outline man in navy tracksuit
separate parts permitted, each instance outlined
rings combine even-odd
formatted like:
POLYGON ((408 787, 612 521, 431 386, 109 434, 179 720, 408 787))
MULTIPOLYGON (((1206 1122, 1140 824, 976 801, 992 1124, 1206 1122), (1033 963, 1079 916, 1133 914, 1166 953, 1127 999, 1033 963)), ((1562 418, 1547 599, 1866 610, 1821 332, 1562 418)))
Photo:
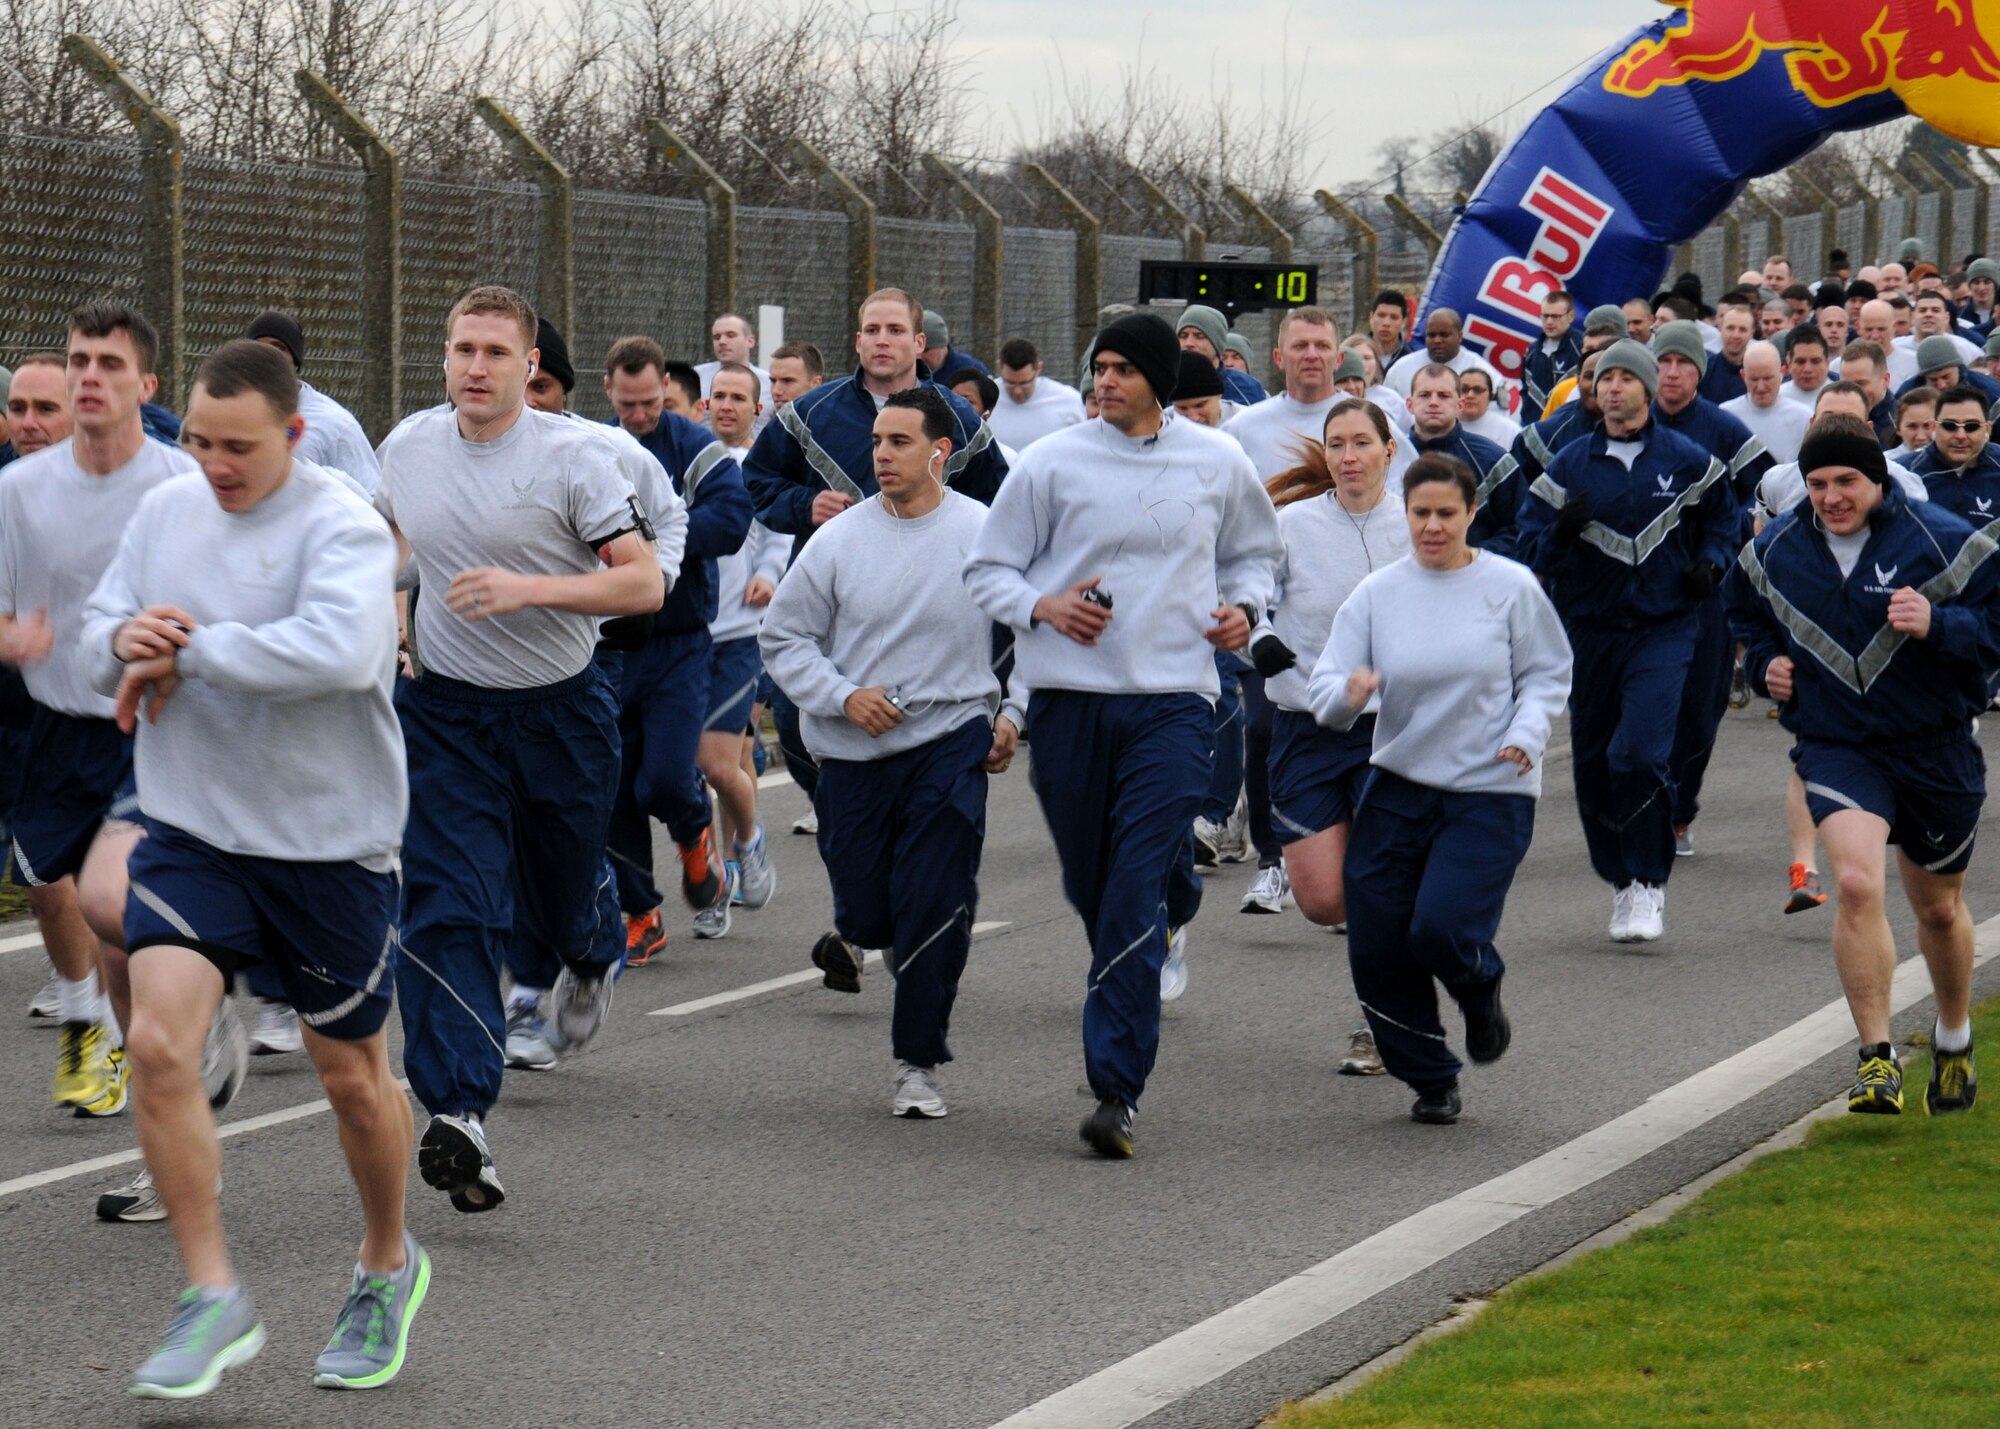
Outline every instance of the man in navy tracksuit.
POLYGON ((1443 363, 1423 367, 1413 376, 1409 403, 1413 424, 1413 443, 1417 455, 1442 454, 1459 458, 1472 468, 1478 481, 1477 512, 1467 538, 1473 546, 1512 556, 1515 537, 1514 527, 1521 491, 1515 459, 1493 441, 1464 429, 1458 420, 1457 374, 1443 363))
POLYGON ((1571 441, 1529 489, 1520 511, 1518 554, 1548 582, 1575 649, 1571 731, 1577 798, 1593 867, 1615 890, 1610 935, 1617 941, 1650 941, 1663 933, 1664 889, 1675 853, 1671 817, 1673 731, 1697 637, 1699 605, 1713 596, 1722 571, 1733 557, 1742 519, 1723 462, 1652 418, 1659 365, 1645 346, 1624 339, 1600 355, 1593 377, 1604 420, 1589 437, 1571 441))
POLYGON ((1575 321, 1576 314, 1574 297, 1566 291, 1558 290, 1546 294, 1541 301, 1542 340, 1528 350, 1523 369, 1523 414, 1531 416, 1544 416, 1550 394, 1560 380, 1577 370, 1583 355, 1583 335, 1575 321))
POLYGON ((741 549, 752 520, 751 500, 735 462, 708 430, 664 409, 649 423, 651 407, 620 398, 627 389, 664 389, 665 358, 657 344, 641 337, 616 343, 607 359, 607 375, 619 421, 664 467, 687 508, 687 536, 681 569, 642 646, 625 654, 620 689, 621 767, 608 841, 621 905, 630 925, 645 925, 662 901, 653 877, 650 818, 665 822, 681 854, 683 895, 691 907, 703 910, 727 895, 721 858, 711 839, 712 809, 708 789, 697 767, 696 752, 708 709, 710 640, 708 625, 718 610, 716 559, 741 549))
POLYGON ((1892 1046, 1890 992, 1897 954, 1885 913, 1886 845, 1893 843, 1937 1002, 1927 1108, 1933 1115, 1968 1109, 1977 1094, 1969 1013, 1974 931, 1961 894, 1985 795, 1984 761, 1972 727, 1987 698, 1986 672, 2000 666, 2000 555, 1989 533, 1974 530, 1937 500, 1912 504, 1890 480, 1879 445, 1859 420, 1829 416, 1811 427, 1799 453, 1812 510, 1781 514, 1743 551, 1726 584, 1731 616, 1754 687, 1780 702, 1780 719, 1798 740, 1791 754, 1840 890, 1833 938, 1836 962, 1862 1044, 1849 1111, 1895 1115, 1902 1110, 1902 1071, 1892 1046))
MULTIPOLYGON (((1748 511, 1763 477, 1775 463, 1762 442, 1741 421, 1698 393, 1708 358, 1698 326, 1692 322, 1678 321, 1663 325, 1654 335, 1653 350, 1661 368, 1654 415, 1660 425, 1681 434, 1723 463, 1744 516, 1737 543, 1750 537, 1748 511)), ((1700 791, 1729 698, 1735 655, 1721 599, 1717 594, 1701 602, 1696 652, 1683 694, 1674 750, 1675 794, 1673 818, 1677 854, 1692 854, 1690 827, 1698 815, 1700 791)))
MULTIPOLYGON (((759 436, 742 467, 758 517, 769 529, 794 536, 794 557, 816 530, 841 510, 877 493, 872 456, 873 424, 880 405, 890 393, 921 385, 939 391, 951 406, 957 425, 943 475, 950 488, 990 505, 1008 467, 986 424, 966 400, 935 382, 920 361, 923 310, 901 289, 882 289, 862 303, 855 344, 859 364, 853 374, 806 391, 784 407, 759 436)), ((797 708, 780 690, 773 712, 788 770, 810 798, 815 788, 815 764, 801 737, 797 708)))
POLYGON ((1909 470, 1923 478, 1931 500, 1954 512, 1979 529, 2000 518, 2000 452, 1990 444, 1991 428, 1982 394, 1965 386, 1946 391, 1940 402, 1932 443, 1910 461, 1909 470))

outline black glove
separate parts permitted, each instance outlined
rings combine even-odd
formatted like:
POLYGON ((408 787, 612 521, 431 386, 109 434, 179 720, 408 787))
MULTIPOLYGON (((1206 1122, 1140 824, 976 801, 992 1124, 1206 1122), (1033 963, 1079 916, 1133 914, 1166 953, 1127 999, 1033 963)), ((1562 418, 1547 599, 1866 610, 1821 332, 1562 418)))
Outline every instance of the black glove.
POLYGON ((1250 652, 1255 669, 1260 676, 1269 678, 1294 667, 1297 662, 1296 654, 1273 634, 1267 634, 1252 643, 1250 652))
POLYGON ((599 643, 609 649, 630 653, 644 648, 653 631, 655 620, 653 611, 606 619, 599 628, 599 643))
POLYGON ((1681 581, 1682 591, 1688 598, 1698 601, 1712 597, 1717 592, 1722 572, 1713 561, 1703 559, 1697 561, 1682 573, 1681 581))
POLYGON ((1561 547, 1566 548, 1573 545, 1581 536, 1594 517, 1594 506, 1589 496, 1579 496, 1570 499, 1557 514, 1553 527, 1554 540, 1561 547))

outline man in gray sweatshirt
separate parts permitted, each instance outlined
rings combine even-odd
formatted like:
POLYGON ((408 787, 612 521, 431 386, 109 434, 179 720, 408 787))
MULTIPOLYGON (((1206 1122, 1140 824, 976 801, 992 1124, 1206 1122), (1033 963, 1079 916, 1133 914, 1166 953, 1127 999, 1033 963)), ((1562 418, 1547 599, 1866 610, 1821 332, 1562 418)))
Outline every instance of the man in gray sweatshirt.
POLYGON ((1249 459, 1232 439, 1167 411, 1178 374, 1178 345, 1160 318, 1137 313, 1116 319, 1097 335, 1090 358, 1101 416, 1037 441, 1003 485, 965 566, 966 584, 987 615, 1016 629, 1018 676, 1031 690, 1032 777, 1062 864, 1066 895, 1082 917, 1093 950, 1084 1018, 1085 1066, 1099 1104, 1080 1130, 1085 1141, 1106 1157, 1132 1155, 1132 1116, 1158 1050, 1163 964, 1180 950, 1201 897, 1192 870, 1190 828, 1210 780, 1214 745, 1215 649, 1242 649, 1270 601, 1283 548, 1275 511, 1249 459))
POLYGON ((130 1034, 139 1140, 175 1233, 189 1279, 161 1348, 135 1375, 133 1394, 181 1399, 208 1393, 224 1370, 257 1354, 265 1332, 228 1256, 217 1202, 220 1145, 198 1072, 203 1036, 237 969, 258 961, 273 969, 300 1016, 363 1204, 364 1232, 349 1296, 313 1377, 323 1387, 376 1387, 400 1371, 410 1322, 429 1286, 429 1260, 404 1227, 404 1190, 413 1132, 410 1109, 389 1065, 387 1042, 398 893, 397 852, 408 802, 403 741, 393 707, 396 545, 386 525, 342 479, 293 456, 303 434, 297 377, 281 354, 247 338, 223 344, 201 366, 181 438, 202 468, 156 485, 141 501, 85 610, 79 659, 93 689, 114 701, 119 727, 135 729, 138 800, 148 833, 131 856, 126 928, 134 1005, 130 1034))
POLYGON ((860 947, 883 947, 896 983, 891 1047, 898 1063, 892 1109, 897 1116, 942 1117, 947 1113, 935 1073, 951 1056, 945 1037, 975 918, 977 873, 984 836, 987 776, 1009 766, 1023 715, 1007 705, 988 657, 987 620, 965 589, 961 568, 986 514, 982 504, 942 484, 956 429, 951 408, 937 391, 920 387, 890 395, 874 421, 873 473, 879 493, 832 518, 802 551, 767 610, 759 642, 774 679, 799 706, 803 737, 818 762, 819 846, 832 883, 836 927, 812 951, 831 988, 860 992, 860 947))

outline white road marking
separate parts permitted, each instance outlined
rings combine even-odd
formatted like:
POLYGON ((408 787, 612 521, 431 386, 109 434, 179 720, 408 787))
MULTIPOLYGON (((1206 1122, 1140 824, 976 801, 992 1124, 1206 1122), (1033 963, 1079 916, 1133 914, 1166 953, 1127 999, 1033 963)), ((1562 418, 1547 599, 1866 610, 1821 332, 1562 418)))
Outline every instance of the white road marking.
POLYGON ((789 773, 782 769, 774 769, 758 777, 757 786, 761 790, 782 786, 796 786, 789 773))
MULTIPOLYGON (((811 968, 720 993, 655 1010, 647 1015, 659 1017, 680 1017, 743 1001, 769 993, 819 980, 823 976, 818 968, 811 968)), ((975 922, 971 930, 973 937, 1011 927, 1008 921, 975 922)), ((863 968, 879 964, 883 953, 871 950, 863 958, 863 968)))
MULTIPOLYGON (((1781 1031, 1655 1095, 1641 1106, 1504 1174, 1431 1206, 1280 1283, 1137 1353, 1001 1421, 994 1429, 1124 1429, 1535 1211, 1593 1184, 1737 1107, 1828 1054, 1856 1043, 1846 1001, 1838 999, 1781 1031)), ((1930 981, 1921 956, 1902 962, 1893 980, 1892 1011, 1899 1013, 1931 995, 1930 981)), ((2000 917, 1978 928, 1975 961, 1981 965, 2000 953, 2000 917)))
POLYGON ((40 934, 24 934, 0 939, 0 954, 4 954, 31 949, 39 949, 43 946, 40 934))

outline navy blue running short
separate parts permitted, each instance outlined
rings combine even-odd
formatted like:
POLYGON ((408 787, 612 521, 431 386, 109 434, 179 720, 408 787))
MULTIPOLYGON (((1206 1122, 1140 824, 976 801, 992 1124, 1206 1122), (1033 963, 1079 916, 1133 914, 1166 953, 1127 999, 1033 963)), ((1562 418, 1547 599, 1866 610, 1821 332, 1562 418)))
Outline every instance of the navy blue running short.
POLYGON ((1968 731, 1961 738, 1863 745, 1800 738, 1791 755, 1806 792, 1808 807, 1815 824, 1841 810, 1856 809, 1875 814, 1890 824, 1889 840, 1929 873, 1956 874, 1969 866, 1985 794, 1984 753, 1968 731))
POLYGON ((715 643, 710 652, 709 708, 703 729, 704 733, 744 733, 748 731, 752 707, 757 695, 762 669, 758 639, 754 635, 715 643))
POLYGON ((1282 708, 1273 708, 1268 768, 1273 828, 1281 845, 1296 842, 1350 821, 1370 773, 1375 716, 1363 716, 1350 731, 1338 732, 1319 725, 1311 715, 1282 708))
POLYGON ((132 776, 132 741, 112 720, 67 715, 36 705, 21 743, 22 753, 9 804, 8 868, 14 881, 25 886, 46 886, 78 873, 101 826, 110 819, 137 820, 137 798, 132 776))

